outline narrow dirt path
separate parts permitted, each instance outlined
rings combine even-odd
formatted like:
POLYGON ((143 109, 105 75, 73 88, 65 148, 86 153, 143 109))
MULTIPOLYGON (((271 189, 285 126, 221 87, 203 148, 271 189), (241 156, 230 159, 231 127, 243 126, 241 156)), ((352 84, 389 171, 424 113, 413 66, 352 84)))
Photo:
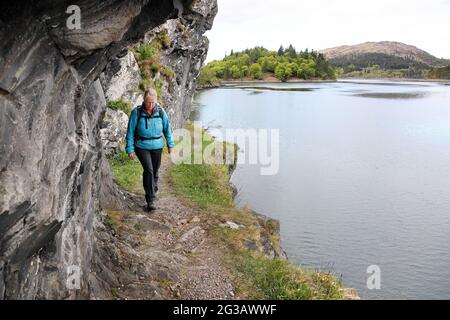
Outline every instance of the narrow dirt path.
POLYGON ((105 245, 109 245, 109 253, 102 256, 107 256, 110 262, 107 268, 111 273, 110 278, 116 278, 115 285, 112 291, 115 299, 232 299, 235 295, 231 276, 223 265, 220 252, 208 237, 208 234, 204 227, 206 221, 202 221, 204 215, 174 195, 167 177, 167 169, 171 165, 169 160, 165 159, 162 164, 160 175, 159 190, 157 203, 158 209, 151 213, 146 213, 143 209, 145 202, 143 195, 131 195, 136 205, 134 211, 122 211, 108 212, 109 216, 116 217, 110 223, 114 235, 113 239, 109 239, 104 232, 102 237, 105 245))

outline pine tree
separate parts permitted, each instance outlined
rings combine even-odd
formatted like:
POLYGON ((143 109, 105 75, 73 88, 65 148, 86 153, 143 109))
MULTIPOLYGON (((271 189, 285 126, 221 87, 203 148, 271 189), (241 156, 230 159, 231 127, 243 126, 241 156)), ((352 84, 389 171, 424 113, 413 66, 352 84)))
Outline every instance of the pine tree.
POLYGON ((288 50, 288 54, 290 58, 294 59, 298 56, 297 55, 295 48, 291 45, 293 44, 290 44, 288 50))
POLYGON ((282 47, 282 44, 278 50, 278 55, 280 56, 284 54, 284 50, 285 51, 283 46, 282 47))

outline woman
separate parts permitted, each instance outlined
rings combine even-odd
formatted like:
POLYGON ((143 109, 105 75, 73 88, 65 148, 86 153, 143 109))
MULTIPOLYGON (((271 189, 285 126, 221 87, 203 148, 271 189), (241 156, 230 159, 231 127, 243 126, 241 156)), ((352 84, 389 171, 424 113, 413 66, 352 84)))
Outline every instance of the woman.
POLYGON ((135 161, 136 154, 144 169, 143 176, 143 183, 147 205, 145 210, 148 212, 156 210, 155 201, 156 193, 158 189, 157 185, 158 181, 158 173, 161 161, 162 151, 164 147, 163 133, 166 140, 169 154, 171 154, 175 144, 173 138, 169 120, 165 111, 161 108, 157 102, 157 92, 153 89, 145 91, 143 104, 133 109, 130 116, 128 126, 126 138, 126 151, 132 161, 135 161))

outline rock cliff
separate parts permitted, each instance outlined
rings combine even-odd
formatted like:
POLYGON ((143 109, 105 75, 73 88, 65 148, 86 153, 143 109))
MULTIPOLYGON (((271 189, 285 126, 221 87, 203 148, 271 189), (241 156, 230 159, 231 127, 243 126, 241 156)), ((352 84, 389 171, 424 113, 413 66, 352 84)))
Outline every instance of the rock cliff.
POLYGON ((0 299, 40 299, 91 298, 101 280, 94 259, 99 249, 94 232, 100 212, 107 207, 119 209, 127 206, 124 195, 115 187, 103 149, 100 130, 105 116, 107 98, 122 97, 131 92, 129 87, 120 93, 111 85, 111 81, 121 69, 120 59, 128 56, 127 48, 147 40, 162 27, 170 28, 171 21, 181 20, 186 29, 172 30, 171 43, 162 58, 175 72, 174 85, 167 89, 167 104, 175 126, 181 126, 189 113, 190 99, 195 88, 195 78, 206 53, 208 43, 202 34, 211 27, 217 8, 216 0, 175 1, 157 0, 108 0, 104 1, 82 0, 78 2, 81 29, 70 28, 68 23, 78 11, 71 6, 71 1, 62 0, 24 1, 19 0, 2 5, 0 16, 0 133, 0 195, 0 299))

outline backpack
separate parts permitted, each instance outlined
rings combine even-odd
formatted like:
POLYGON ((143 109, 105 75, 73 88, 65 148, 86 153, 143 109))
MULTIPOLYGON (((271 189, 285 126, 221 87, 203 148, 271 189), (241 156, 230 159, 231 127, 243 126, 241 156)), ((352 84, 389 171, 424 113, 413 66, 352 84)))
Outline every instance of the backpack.
MULTIPOLYGON (((143 106, 142 105, 137 108, 137 120, 134 132, 134 137, 135 143, 139 140, 158 140, 162 138, 162 136, 158 137, 154 137, 148 138, 139 136, 137 132, 138 127, 140 120, 142 117, 143 106)), ((152 116, 143 116, 146 120, 146 129, 148 129, 148 122, 147 124, 148 119, 161 118, 161 120, 163 115, 164 109, 160 106, 158 106, 158 115, 153 114, 152 116)))

